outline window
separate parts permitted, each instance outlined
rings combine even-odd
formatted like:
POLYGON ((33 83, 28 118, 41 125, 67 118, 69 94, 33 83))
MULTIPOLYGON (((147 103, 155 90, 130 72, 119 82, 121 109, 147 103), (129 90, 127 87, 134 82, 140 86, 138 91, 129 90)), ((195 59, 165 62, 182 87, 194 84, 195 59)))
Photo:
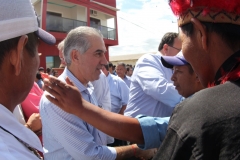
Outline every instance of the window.
POLYGON ((47 24, 46 24, 47 26, 47 30, 50 31, 60 32, 63 31, 62 16, 62 14, 58 13, 51 12, 47 12, 47 24))
POLYGON ((90 26, 97 29, 101 30, 101 21, 98 19, 90 17, 90 26))
POLYGON ((46 67, 49 68, 58 68, 60 66, 61 62, 60 58, 58 57, 60 56, 47 56, 46 59, 46 67))

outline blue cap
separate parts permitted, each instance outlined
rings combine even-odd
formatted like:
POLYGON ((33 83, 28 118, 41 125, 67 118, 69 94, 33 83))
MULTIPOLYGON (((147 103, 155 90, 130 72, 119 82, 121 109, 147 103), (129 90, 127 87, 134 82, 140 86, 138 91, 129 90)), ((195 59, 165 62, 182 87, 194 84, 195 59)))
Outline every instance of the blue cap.
POLYGON ((162 56, 161 59, 163 66, 167 68, 173 68, 173 66, 176 66, 189 65, 189 64, 184 57, 182 53, 183 52, 179 52, 176 56, 162 56))

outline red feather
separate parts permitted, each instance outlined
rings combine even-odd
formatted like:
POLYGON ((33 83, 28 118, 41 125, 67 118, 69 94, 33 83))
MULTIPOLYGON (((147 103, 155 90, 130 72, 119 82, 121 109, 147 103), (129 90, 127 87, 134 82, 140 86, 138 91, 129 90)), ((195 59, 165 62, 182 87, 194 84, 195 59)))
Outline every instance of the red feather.
MULTIPOLYGON (((205 9, 214 9, 216 11, 225 11, 230 13, 239 14, 240 14, 240 0, 173 0, 169 0, 169 4, 174 14, 178 16, 185 12, 186 11, 191 8, 195 8, 202 7, 205 9), (193 5, 191 7, 191 1, 193 5)), ((206 12, 202 14, 206 14, 206 12)))

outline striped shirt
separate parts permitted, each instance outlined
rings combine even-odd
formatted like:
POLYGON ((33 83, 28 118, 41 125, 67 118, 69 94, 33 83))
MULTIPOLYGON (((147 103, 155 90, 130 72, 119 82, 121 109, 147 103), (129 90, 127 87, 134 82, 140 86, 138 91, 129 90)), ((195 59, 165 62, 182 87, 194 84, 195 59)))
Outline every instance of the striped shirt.
MULTIPOLYGON (((78 160, 112 160, 116 158, 116 151, 114 148, 105 146, 103 145, 106 140, 106 135, 76 116, 68 113, 62 110, 47 100, 45 96, 43 96, 40 103, 40 112, 43 126, 42 131, 43 132, 44 156, 45 160, 54 160, 58 159, 71 160, 73 159, 78 160)), ((80 91, 84 99, 98 106, 91 83, 90 82, 86 88, 66 67, 64 71, 59 78, 61 80, 65 82, 67 75, 80 91)))

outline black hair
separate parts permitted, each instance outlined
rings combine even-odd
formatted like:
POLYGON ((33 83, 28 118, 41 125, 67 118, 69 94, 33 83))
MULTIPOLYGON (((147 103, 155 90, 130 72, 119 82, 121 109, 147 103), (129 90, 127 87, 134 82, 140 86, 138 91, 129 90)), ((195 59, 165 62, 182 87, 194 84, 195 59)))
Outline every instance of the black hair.
POLYGON ((107 69, 105 70, 109 71, 109 64, 105 64, 107 65, 102 65, 107 69))
POLYGON ((38 80, 42 79, 40 72, 37 72, 36 77, 38 80))
MULTIPOLYGON (((206 26, 207 33, 208 32, 214 32, 218 34, 222 39, 222 40, 226 42, 226 43, 230 48, 234 48, 239 47, 240 39, 240 26, 238 25, 227 23, 221 23, 205 22, 201 22, 202 24, 206 26)), ((182 26, 181 27, 182 31, 188 36, 191 36, 193 33, 193 24, 191 23, 189 23, 182 26)))
POLYGON ((172 46, 174 42, 175 38, 179 37, 178 36, 178 33, 170 32, 169 32, 165 34, 162 39, 159 45, 158 50, 159 51, 161 51, 163 48, 164 44, 166 44, 170 46, 172 46))
POLYGON ((113 68, 113 64, 110 62, 109 61, 108 66, 109 68, 113 68))

